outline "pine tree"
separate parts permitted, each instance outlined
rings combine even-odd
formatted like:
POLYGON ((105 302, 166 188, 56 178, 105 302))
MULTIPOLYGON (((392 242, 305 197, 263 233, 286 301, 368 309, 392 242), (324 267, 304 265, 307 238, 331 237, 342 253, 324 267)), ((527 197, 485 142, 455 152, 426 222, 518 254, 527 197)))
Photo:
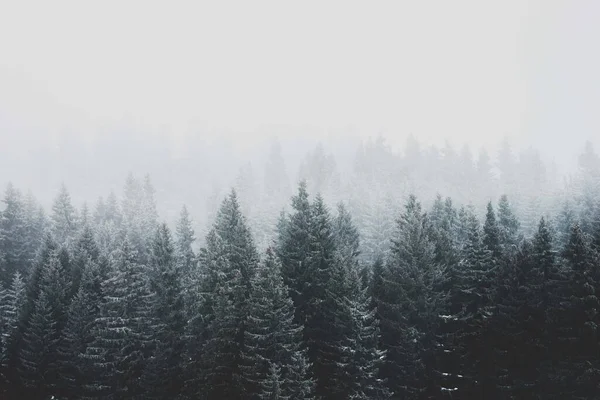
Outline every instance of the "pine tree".
POLYGON ((261 381, 260 393, 259 398, 262 400, 280 400, 290 398, 283 395, 281 386, 283 385, 281 374, 281 368, 276 364, 270 363, 267 379, 261 381))
POLYGON ((563 255, 567 262, 570 277, 569 288, 571 302, 569 323, 577 340, 573 341, 569 347, 568 357, 571 364, 571 373, 566 380, 566 391, 576 398, 589 398, 594 396, 600 389, 598 385, 600 381, 600 364, 596 355, 600 352, 597 331, 600 320, 598 312, 600 305, 597 293, 599 285, 598 281, 600 264, 599 266, 592 249, 591 238, 584 233, 578 225, 574 225, 569 241, 564 250, 563 255))
POLYGON ((15 272, 26 273, 27 259, 27 236, 24 206, 21 194, 12 184, 8 184, 3 201, 4 205, 4 209, 0 214, 0 254, 3 260, 0 264, 3 268, 0 272, 0 284, 5 287, 8 287, 15 272))
POLYGON ((337 250, 332 221, 328 210, 321 197, 317 196, 311 207, 309 254, 305 261, 306 268, 304 285, 299 301, 295 306, 300 307, 305 329, 304 337, 308 347, 308 355, 314 369, 314 373, 317 378, 316 387, 316 395, 328 398, 348 398, 350 387, 349 364, 351 360, 348 325, 352 320, 346 301, 347 287, 347 270, 336 259, 337 250))
POLYGON ((55 359, 56 361, 56 348, 58 344, 58 337, 56 323, 53 317, 55 311, 50 303, 45 292, 41 292, 39 296, 28 327, 23 338, 24 344, 20 354, 20 374, 23 382, 26 388, 27 398, 34 400, 37 399, 43 400, 53 394, 53 387, 56 382, 53 375, 56 370, 55 359))
POLYGON ((347 300, 350 309, 351 321, 349 332, 350 342, 352 346, 352 356, 349 365, 349 373, 352 390, 349 398, 357 400, 361 399, 388 399, 391 395, 386 386, 385 380, 380 378, 380 370, 384 363, 386 352, 379 349, 380 339, 380 331, 376 308, 373 308, 373 301, 369 293, 369 288, 363 286, 357 269, 350 272, 349 280, 351 297, 347 300))
POLYGON ((514 214, 510 203, 506 195, 501 195, 498 205, 498 226, 501 246, 504 254, 506 256, 514 252, 518 244, 519 239, 518 237, 520 226, 518 219, 514 214))
POLYGON ((7 396, 8 386, 10 384, 8 372, 10 349, 13 348, 18 341, 19 327, 19 317, 25 301, 25 285, 19 273, 16 272, 11 285, 8 289, 0 289, 0 330, 1 334, 0 339, 0 393, 7 396))
POLYGON ((124 227, 123 220, 116 197, 112 192, 104 205, 98 203, 94 219, 95 223, 94 230, 96 243, 101 253, 108 255, 118 250, 122 240, 124 227))
POLYGON ((438 291, 443 279, 442 271, 435 261, 435 246, 429 235, 429 222, 415 196, 410 196, 403 212, 397 222, 397 231, 393 239, 390 257, 384 269, 382 279, 382 293, 377 300, 381 323, 382 340, 383 350, 387 351, 387 361, 382 370, 382 376, 387 379, 394 396, 405 397, 417 396, 427 388, 428 382, 426 366, 430 361, 432 354, 427 354, 432 349, 440 313, 444 309, 444 296, 438 291))
POLYGON ((197 259, 192 247, 196 239, 189 214, 185 205, 182 209, 175 233, 175 255, 181 275, 180 282, 184 295, 184 300, 186 307, 186 311, 188 315, 192 314, 191 308, 193 303, 197 301, 195 297, 194 285, 198 284, 199 278, 199 272, 197 268, 197 259))
POLYGON ((34 303, 33 311, 23 334, 23 343, 20 349, 19 370, 25 386, 33 398, 56 393, 59 382, 59 376, 56 364, 58 346, 62 330, 65 326, 67 313, 69 287, 70 283, 68 273, 60 259, 59 252, 53 251, 44 265, 41 273, 39 294, 34 303))
POLYGON ((487 211, 483 228, 483 243, 486 248, 491 254, 492 257, 495 262, 499 262, 502 258, 501 239, 500 235, 501 235, 496 218, 492 203, 490 201, 487 206, 487 211))
POLYGON ((78 218, 77 213, 71 202, 71 198, 66 186, 62 183, 58 194, 54 201, 52 208, 51 220, 52 222, 52 232, 55 239, 60 246, 70 247, 78 229, 78 218))
POLYGON ((555 225, 558 235, 557 239, 558 241, 559 247, 564 248, 568 242, 571 232, 572 227, 576 222, 576 215, 569 201, 565 201, 560 211, 556 217, 555 221, 555 225))
POLYGON ((76 399, 84 393, 83 383, 87 380, 89 371, 88 364, 84 356, 87 348, 94 340, 94 324, 99 315, 102 298, 102 283, 107 277, 106 260, 95 261, 89 256, 85 261, 82 279, 77 291, 72 300, 68 310, 68 317, 58 348, 57 367, 60 373, 60 392, 61 398, 76 399))
POLYGON ((530 347, 537 346, 539 350, 538 357, 541 367, 539 368, 540 378, 537 388, 540 397, 551 398, 560 393, 560 388, 555 385, 566 375, 561 372, 560 359, 564 356, 561 352, 560 334, 556 329, 558 322, 565 314, 563 296, 566 277, 557 259, 557 252, 554 245, 555 240, 547 221, 542 218, 538 226, 538 230, 533 239, 533 246, 532 263, 534 271, 530 284, 537 292, 522 301, 533 304, 532 299, 537 299, 537 308, 538 324, 542 329, 540 341, 532 338, 533 342, 530 347), (536 276, 540 281, 535 281, 536 276))
POLYGON ((304 325, 304 339, 308 348, 308 357, 313 366, 314 375, 318 378, 316 385, 316 395, 335 398, 347 395, 350 389, 348 371, 348 365, 351 359, 348 343, 347 330, 350 319, 349 309, 345 300, 347 275, 344 267, 339 263, 341 253, 337 253, 334 235, 334 229, 329 212, 319 195, 312 205, 309 201, 305 182, 300 182, 297 195, 292 198, 293 215, 280 220, 277 252, 282 262, 282 273, 285 284, 289 287, 295 310, 295 322, 299 325, 304 325))
POLYGON ((152 183, 149 175, 145 175, 142 191, 142 203, 141 228, 144 241, 149 248, 154 238, 154 233, 159 225, 158 220, 158 216, 155 197, 156 191, 152 183))
POLYGON ((274 398, 307 399, 312 398, 314 383, 308 373, 306 353, 302 345, 302 328, 294 323, 294 307, 281 275, 281 265, 272 250, 269 248, 253 282, 247 317, 243 357, 242 375, 245 385, 245 398, 274 398))
POLYGON ((451 371, 442 371, 451 379, 447 389, 456 389, 465 396, 477 396, 477 381, 484 392, 489 393, 489 383, 480 379, 480 374, 487 374, 490 367, 489 350, 486 346, 486 335, 489 330, 489 321, 493 314, 494 288, 493 284, 495 275, 492 253, 484 242, 485 234, 473 212, 467 212, 466 217, 467 238, 461 255, 461 259, 455 271, 455 283, 450 292, 450 313, 445 320, 446 329, 455 333, 453 340, 444 349, 452 359, 451 363, 455 369, 451 371))
POLYGON ((156 348, 154 356, 146 369, 144 379, 150 389, 145 397, 161 399, 176 393, 183 386, 182 373, 184 343, 183 339, 186 322, 184 311, 184 303, 180 280, 181 269, 175 258, 175 251, 170 231, 166 224, 162 224, 157 230, 151 251, 151 272, 150 285, 155 297, 152 309, 157 324, 153 333, 153 337, 156 343, 156 348))
MULTIPOLYGON (((138 262, 143 263, 147 260, 148 248, 147 233, 144 229, 148 227, 148 222, 144 221, 146 208, 151 208, 146 197, 145 188, 132 174, 129 174, 126 181, 124 191, 124 196, 122 202, 123 225, 127 233, 128 239, 138 258, 138 262)), ((148 187, 148 197, 152 191, 148 187)), ((150 232, 154 232, 153 228, 150 232)))
MULTIPOLYGON (((44 209, 39 205, 31 193, 28 193, 24 202, 25 225, 26 249, 25 253, 27 256, 26 271, 23 272, 28 274, 35 260, 36 253, 42 244, 45 231, 48 225, 48 223, 44 209)), ((28 275, 24 275, 25 279, 28 275)))
POLYGON ((207 238, 207 251, 203 252, 202 259, 207 276, 207 286, 206 291, 203 295, 205 304, 202 305, 206 326, 202 343, 202 358, 200 362, 201 368, 199 376, 200 381, 189 395, 199 397, 232 399, 241 397, 243 392, 240 370, 242 343, 244 331, 244 320, 246 313, 245 300, 245 289, 241 270, 232 267, 222 239, 213 230, 207 238))
POLYGON ((309 255, 310 248, 311 208, 306 188, 306 184, 303 180, 299 185, 297 195, 292 198, 292 207, 295 212, 286 219, 281 219, 279 226, 279 237, 277 249, 277 253, 282 262, 282 271, 284 282, 290 289, 290 293, 296 309, 296 317, 295 322, 299 324, 305 324, 304 313, 304 304, 302 295, 304 290, 304 286, 307 279, 307 259, 309 255))
POLYGON ((351 388, 349 397, 353 399, 384 398, 387 394, 384 383, 379 379, 379 372, 385 352, 379 350, 379 325, 372 299, 369 294, 368 284, 364 282, 361 276, 362 270, 359 263, 360 247, 359 235, 351 216, 341 202, 338 206, 338 214, 334 222, 334 237, 336 245, 337 262, 343 268, 346 284, 343 294, 342 312, 347 313, 348 322, 345 328, 346 343, 354 352, 349 358, 346 374, 351 388))
POLYGON ((96 243, 93 231, 90 225, 84 222, 81 232, 75 242, 73 248, 73 255, 71 265, 71 277, 72 283, 70 295, 73 296, 77 292, 87 264, 89 260, 96 263, 99 261, 100 255, 100 250, 96 243))
POLYGON ((84 391, 89 398, 123 397, 130 398, 139 398, 144 395, 144 388, 139 384, 144 365, 144 360, 149 357, 148 350, 153 348, 149 334, 153 322, 149 305, 154 300, 147 281, 147 268, 137 262, 137 257, 126 239, 113 259, 107 279, 102 282, 102 301, 100 305, 99 315, 94 322, 93 331, 94 341, 88 345, 82 357, 89 367, 88 381, 84 384, 84 391))
POLYGON ((199 303, 193 308, 196 314, 191 320, 188 331, 188 353, 189 362, 186 395, 190 397, 239 398, 243 392, 240 370, 241 356, 244 342, 245 322, 251 285, 258 263, 258 254, 245 219, 240 210, 236 194, 233 190, 223 202, 217 214, 215 224, 206 239, 206 248, 201 251, 199 261, 201 274, 199 303), (197 352, 199 342, 201 351, 197 352))

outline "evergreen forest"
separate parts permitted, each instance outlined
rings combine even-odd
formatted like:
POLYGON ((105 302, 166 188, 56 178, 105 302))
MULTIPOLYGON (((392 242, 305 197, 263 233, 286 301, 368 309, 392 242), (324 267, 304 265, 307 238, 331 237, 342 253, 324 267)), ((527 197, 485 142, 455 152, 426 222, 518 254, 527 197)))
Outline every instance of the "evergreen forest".
MULTIPOLYGON (((517 159, 507 143, 493 159, 483 151, 476 160, 467 152, 422 150, 417 142, 409 142, 404 156, 391 153, 381 141, 371 141, 356 153, 353 172, 345 177, 337 174, 335 160, 319 147, 300 164, 298 179, 287 180, 281 149, 275 145, 266 163, 263 186, 252 186, 253 176, 241 173, 226 190, 215 195, 213 208, 201 217, 202 228, 194 221, 205 205, 180 206, 176 219, 162 219, 156 190, 163 190, 148 176, 123 173, 122 190, 76 205, 66 184, 59 187, 50 208, 42 206, 33 193, 13 182, 5 187, 0 210, 0 398, 8 400, 139 399, 175 400, 428 399, 600 399, 600 158, 589 143, 581 149, 576 172, 559 184, 549 178, 549 169, 534 152, 517 159)), ((196 180, 187 182, 190 187, 205 184, 196 180)))

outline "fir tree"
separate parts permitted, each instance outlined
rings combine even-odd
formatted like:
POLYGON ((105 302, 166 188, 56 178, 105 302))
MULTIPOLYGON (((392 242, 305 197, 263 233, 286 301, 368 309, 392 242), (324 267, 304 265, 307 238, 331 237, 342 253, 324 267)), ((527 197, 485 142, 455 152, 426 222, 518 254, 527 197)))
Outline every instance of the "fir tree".
POLYGON ((200 253, 200 270, 202 274, 199 303, 193 308, 196 314, 192 319, 188 332, 190 365, 187 372, 191 375, 188 379, 186 393, 189 397, 202 396, 221 398, 239 398, 244 391, 239 368, 244 341, 244 336, 247 310, 252 281, 258 264, 258 254, 245 219, 240 210, 235 190, 222 202, 213 227, 206 239, 207 246, 200 253), (197 343, 200 343, 201 352, 197 352, 197 343))
POLYGON ((58 334, 54 314, 56 313, 47 297, 46 293, 42 292, 37 299, 30 322, 23 338, 23 346, 20 353, 20 363, 19 368, 22 381, 26 388, 25 394, 26 398, 42 400, 54 394, 56 379, 56 350, 58 343, 58 334))
POLYGON ((69 306, 67 320, 58 349, 57 367, 60 373, 60 392, 61 398, 74 399, 78 398, 85 392, 83 384, 88 378, 89 368, 84 356, 87 348, 94 342, 94 324, 98 317, 102 300, 101 284, 106 278, 106 268, 102 266, 106 261, 97 262, 88 257, 84 265, 81 283, 69 306))
MULTIPOLYGON (((46 230, 48 223, 44 210, 37 202, 31 193, 28 193, 24 202, 25 226, 26 248, 27 261, 26 265, 27 271, 23 272, 29 274, 31 266, 35 260, 36 253, 42 244, 45 230, 46 230)), ((25 277, 29 275, 24 275, 25 277)))
POLYGON ((33 311, 24 331, 22 344, 20 348, 19 371, 24 384, 32 397, 50 394, 56 391, 59 381, 59 376, 56 367, 57 351, 61 333, 66 321, 69 287, 70 282, 68 273, 60 259, 59 251, 52 251, 43 265, 39 283, 39 293, 33 304, 33 311), (41 359, 40 350, 44 355, 41 359))
POLYGON ((19 317, 25 301, 25 285, 19 273, 16 272, 11 285, 8 289, 0 289, 0 330, 1 334, 0 339, 0 394, 7 395, 7 385, 9 384, 7 370, 9 362, 10 349, 14 348, 18 341, 19 329, 19 317))
POLYGON ((309 253, 305 260, 306 266, 304 286, 296 307, 300 307, 305 329, 304 337, 308 347, 308 355, 314 369, 314 373, 317 378, 315 395, 328 398, 347 398, 350 390, 349 364, 351 360, 351 352, 349 347, 348 326, 351 316, 346 303, 347 287, 346 289, 347 271, 336 259, 337 250, 333 227, 329 212, 321 197, 317 196, 311 207, 311 211, 309 253))
POLYGON ((311 208, 306 188, 306 184, 303 180, 299 185, 297 195, 292 198, 292 207, 295 212, 286 219, 280 220, 279 229, 279 237, 277 249, 277 253, 282 262, 282 271, 284 282, 290 289, 290 293, 296 309, 296 317, 295 322, 299 324, 305 324, 304 313, 304 302, 303 297, 304 287, 307 277, 307 260, 310 250, 311 208))
POLYGON ((501 236, 500 230, 497 223, 496 216, 494 211, 493 206, 490 201, 487 206, 487 211, 483 228, 483 243, 486 248, 491 254, 495 262, 499 262, 502 257, 501 241, 500 234, 501 236))
POLYGON ((183 295, 180 282, 180 266, 175 259, 175 251, 170 231, 164 223, 157 230, 151 253, 151 272, 150 285, 155 297, 152 311, 157 324, 152 335, 156 343, 155 355, 146 369, 145 380, 149 387, 147 397, 162 399, 178 391, 182 386, 182 371, 184 344, 183 338, 186 322, 184 314, 184 308, 183 295))
POLYGON ((417 396, 426 389, 427 381, 426 366, 432 355, 427 352, 434 348, 434 336, 438 323, 439 315, 444 306, 444 296, 438 292, 443 276, 439 266, 435 262, 435 247, 429 236, 429 223, 416 197, 410 196, 403 213, 397 221, 397 231, 392 241, 392 250, 382 277, 382 293, 377 301, 381 322, 382 340, 383 350, 387 351, 387 361, 382 370, 382 376, 387 379, 394 396, 403 397, 417 396))
POLYGON ((197 259, 192 247, 196 239, 189 214, 185 205, 182 209, 175 233, 175 256, 181 276, 180 283, 182 287, 187 315, 193 314, 191 308, 193 303, 197 301, 195 297, 194 285, 199 284, 199 272, 197 268, 197 259))
POLYGON ((54 201, 52 208, 51 220, 52 222, 52 232, 55 239, 59 245, 63 245, 67 247, 71 246, 78 229, 78 218, 77 213, 71 202, 71 198, 66 186, 62 183, 58 194, 54 201))
POLYGON ((593 252, 590 237, 585 234, 578 225, 574 225, 569 241, 562 254, 568 263, 570 276, 569 289, 571 302, 569 322, 574 335, 577 339, 570 344, 568 354, 571 365, 571 372, 565 381, 566 391, 575 398, 589 398, 594 396, 600 389, 598 385, 600 374, 600 364, 596 355, 600 350, 598 340, 597 329, 600 319, 598 312, 600 305, 597 294, 599 271, 599 266, 593 252))
POLYGON ((100 305, 99 315, 94 322, 93 331, 94 341, 86 347, 86 352, 82 357, 88 364, 89 371, 88 378, 84 386, 84 392, 91 398, 104 398, 108 396, 134 398, 142 397, 145 389, 139 384, 144 365, 144 360, 149 356, 148 351, 151 347, 150 328, 153 324, 149 304, 152 304, 153 298, 149 290, 147 279, 147 268, 137 262, 137 258, 126 239, 115 256, 107 278, 102 284, 102 301, 100 305))
POLYGON ((26 273, 27 259, 29 255, 27 253, 27 239, 25 212, 21 194, 12 184, 8 184, 3 201, 4 205, 4 209, 0 214, 0 256, 2 256, 0 264, 3 268, 0 272, 0 284, 5 287, 8 287, 15 272, 26 273))
POLYGON ((250 399, 255 398, 267 399, 274 398, 307 399, 312 398, 314 384, 308 373, 308 362, 302 344, 302 328, 294 323, 294 307, 281 275, 281 265, 271 249, 269 248, 253 282, 252 291, 249 302, 250 306, 247 316, 244 347, 242 375, 245 383, 245 397, 250 399))
POLYGON ((493 315, 494 288, 493 284, 495 274, 492 253, 486 246, 484 242, 485 235, 474 213, 467 213, 467 238, 461 256, 461 260, 456 269, 455 283, 450 292, 450 313, 445 320, 446 329, 454 333, 452 341, 446 344, 444 351, 449 353, 454 370, 442 372, 449 374, 452 383, 446 387, 450 389, 457 388, 459 392, 474 396, 476 382, 486 386, 486 391, 489 385, 479 379, 479 374, 488 372, 487 368, 491 368, 490 364, 482 365, 476 364, 480 361, 490 363, 489 357, 481 357, 481 351, 488 351, 485 342, 485 336, 489 330, 488 321, 493 315))
POLYGON ((71 280, 72 282, 70 295, 73 296, 78 290, 82 277, 85 272, 86 263, 90 261, 98 263, 100 256, 100 250, 96 243, 93 231, 89 224, 83 223, 82 231, 74 244, 72 261, 71 264, 71 280))
POLYGON ((499 239, 503 250, 503 254, 508 255, 515 251, 519 239, 518 237, 520 226, 518 219, 514 214, 510 203, 506 195, 501 195, 498 205, 498 219, 499 239))
POLYGON ((373 302, 369 294, 368 284, 361 276, 362 270, 359 264, 360 242, 358 231, 354 225, 351 216, 341 202, 338 206, 338 215, 334 222, 334 235, 336 246, 337 262, 342 267, 346 285, 341 294, 344 299, 341 310, 347 314, 348 322, 345 328, 345 341, 349 347, 353 349, 353 354, 349 358, 346 372, 351 389, 348 395, 352 399, 382 398, 386 396, 385 386, 379 378, 379 372, 385 352, 379 350, 379 324, 373 302))

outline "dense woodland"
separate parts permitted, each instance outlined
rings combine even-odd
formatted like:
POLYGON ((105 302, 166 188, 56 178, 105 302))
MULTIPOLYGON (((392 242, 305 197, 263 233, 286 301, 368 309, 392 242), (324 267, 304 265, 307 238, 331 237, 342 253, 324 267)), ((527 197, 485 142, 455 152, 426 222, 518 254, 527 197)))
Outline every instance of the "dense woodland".
POLYGON ((446 152, 439 165, 426 160, 433 153, 410 147, 402 158, 392 155, 381 142, 372 142, 357 153, 353 179, 341 179, 331 158, 319 147, 300 166, 300 184, 286 188, 282 156, 275 146, 268 162, 262 195, 252 191, 251 177, 243 175, 219 200, 206 228, 199 231, 185 206, 176 222, 161 223, 151 175, 141 179, 129 174, 120 197, 112 193, 89 206, 77 207, 63 184, 49 211, 11 183, 5 190, 0 223, 0 329, 1 337, 0 398, 9 399, 463 399, 597 399, 600 395, 600 314, 600 159, 589 144, 579 158, 579 170, 561 188, 549 182, 548 171, 536 155, 515 160, 505 146, 494 164, 484 152, 478 158, 446 152), (452 168, 431 169, 452 161, 452 168))

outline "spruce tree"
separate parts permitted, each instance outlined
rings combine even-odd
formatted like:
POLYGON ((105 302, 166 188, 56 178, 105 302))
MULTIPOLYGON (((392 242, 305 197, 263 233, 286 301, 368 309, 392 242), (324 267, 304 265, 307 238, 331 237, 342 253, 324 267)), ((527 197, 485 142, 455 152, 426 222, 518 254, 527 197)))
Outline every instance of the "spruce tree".
POLYGON ((446 328, 456 332, 452 341, 446 344, 444 351, 449 353, 454 370, 442 372, 449 374, 451 384, 445 387, 449 389, 456 388, 464 396, 478 396, 477 386, 487 391, 491 384, 479 378, 483 374, 487 374, 489 368, 493 367, 489 358, 489 349, 486 344, 486 335, 489 331, 489 321, 494 312, 494 283, 495 272, 492 253, 486 246, 484 242, 485 234, 482 230, 479 222, 474 214, 467 212, 466 219, 467 238, 461 254, 461 259, 456 269, 455 285, 450 290, 450 313, 444 324, 452 325, 446 328))
POLYGON ((300 307, 305 329, 304 337, 308 347, 308 354, 316 379, 316 395, 327 398, 347 398, 350 388, 349 364, 351 360, 348 325, 352 320, 346 301, 347 289, 346 282, 348 273, 345 267, 336 258, 337 250, 332 221, 329 212, 321 196, 317 196, 311 206, 310 237, 308 257, 304 261, 306 266, 304 286, 296 307, 300 307))
POLYGON ((569 268, 569 290, 571 302, 569 319, 570 325, 576 340, 572 341, 568 349, 568 354, 571 370, 565 382, 566 392, 575 398, 589 398, 594 396, 600 389, 598 385, 600 381, 600 364, 596 355, 600 351, 597 332, 597 328, 600 323, 600 318, 598 312, 600 305, 598 298, 598 280, 600 266, 593 251, 590 237, 584 233, 578 225, 574 225, 571 235, 563 254, 569 268))
POLYGON ((246 325, 242 372, 245 385, 245 398, 251 399, 255 398, 268 399, 273 398, 308 399, 313 398, 314 383, 308 372, 309 366, 306 355, 306 351, 303 347, 302 328, 294 323, 294 307, 281 275, 281 266, 272 249, 269 248, 253 282, 246 325))
POLYGON ((83 223, 82 230, 75 242, 73 248, 73 255, 71 263, 71 278, 72 282, 70 295, 73 296, 78 291, 81 280, 86 268, 86 264, 90 260, 96 263, 99 261, 100 255, 100 250, 97 245, 92 228, 88 223, 83 223))
POLYGON ((345 342, 353 349, 353 353, 348 362, 346 373, 350 388, 349 397, 354 399, 383 398, 387 395, 383 382, 379 377, 379 372, 385 352, 379 350, 379 324, 373 302, 369 292, 368 284, 361 275, 363 271, 359 262, 360 250, 360 241, 358 231, 354 224, 351 216, 341 202, 338 206, 338 214, 334 222, 334 237, 336 245, 337 262, 342 267, 346 285, 341 294, 344 299, 341 306, 341 311, 347 314, 347 325, 345 329, 345 342))
POLYGON ((62 184, 58 194, 54 201, 52 208, 51 220, 52 222, 52 231, 54 238, 59 245, 67 247, 71 246, 78 229, 78 217, 75 209, 71 202, 71 198, 66 186, 62 184))
POLYGON ((239 398, 244 391, 240 373, 241 356, 243 347, 246 317, 252 281, 259 261, 257 252, 245 218, 241 213, 236 194, 233 190, 223 202, 217 214, 215 224, 206 239, 206 248, 202 249, 199 259, 199 270, 201 274, 199 302, 194 308, 195 314, 191 319, 188 330, 188 354, 189 362, 186 395, 191 397, 204 396, 219 398, 239 398))
POLYGON ((493 207, 492 203, 488 202, 483 231, 483 243, 487 250, 490 252, 494 262, 498 263, 502 259, 501 238, 501 234, 493 207))
POLYGON ((299 324, 305 324, 304 313, 304 298, 302 295, 307 277, 308 268, 307 261, 310 249, 311 208, 305 182, 301 181, 298 188, 298 192, 292 199, 292 206, 293 212, 288 218, 280 220, 279 227, 279 236, 277 249, 277 253, 282 262, 282 271, 284 282, 290 289, 290 293, 296 309, 296 317, 295 322, 299 324))
POLYGON ((26 275, 27 260, 29 256, 27 253, 27 238, 25 214, 24 206, 21 193, 12 184, 8 184, 3 201, 4 205, 4 209, 0 214, 0 256, 2 256, 2 260, 0 260, 0 266, 3 267, 0 271, 0 284, 4 287, 8 287, 16 271, 26 275))
POLYGON ((11 285, 8 289, 0 289, 0 390, 0 394, 8 397, 8 386, 12 382, 8 381, 10 376, 8 372, 10 351, 18 341, 19 329, 19 317, 25 301, 25 285, 19 273, 16 272, 11 285))
POLYGON ((59 382, 59 374, 56 365, 58 346, 62 330, 66 322, 69 287, 70 283, 68 273, 61 262, 58 251, 53 251, 44 265, 41 273, 39 294, 33 305, 33 311, 23 334, 23 341, 20 349, 19 370, 21 377, 29 395, 33 398, 41 397, 56 393, 59 382))
POLYGON ((147 267, 138 263, 136 254, 126 239, 120 249, 114 256, 107 278, 102 283, 102 300, 99 307, 99 315, 94 322, 93 331, 94 340, 88 345, 82 358, 87 363, 89 370, 88 379, 83 387, 88 398, 124 397, 129 398, 139 398, 145 394, 140 382, 145 360, 149 356, 148 351, 151 347, 150 328, 153 324, 150 306, 154 300, 147 281, 147 267))
POLYGON ((26 249, 26 269, 23 273, 28 275, 23 275, 24 278, 28 276, 32 265, 34 263, 37 250, 39 249, 42 243, 45 231, 48 225, 48 223, 44 209, 39 205, 31 193, 28 193, 25 198, 24 202, 26 249))
POLYGON ((520 224, 512 209, 512 207, 506 195, 501 195, 498 205, 498 221, 499 237, 504 256, 506 256, 516 251, 519 239, 518 235, 519 235, 520 224))
POLYGON ((53 317, 55 311, 50 303, 45 292, 41 292, 37 300, 28 327, 24 335, 23 344, 20 354, 20 361, 19 368, 21 379, 26 389, 24 393, 27 398, 34 400, 42 400, 54 394, 56 380, 54 375, 56 371, 56 350, 58 343, 58 335, 55 321, 53 317))
POLYGON ((443 280, 443 275, 439 265, 435 263, 435 246, 429 235, 429 223, 416 197, 411 195, 406 205, 405 210, 397 221, 397 230, 393 239, 391 252, 382 276, 382 292, 377 301, 378 308, 381 319, 381 326, 383 350, 387 351, 387 361, 382 370, 382 376, 386 379, 393 394, 400 398, 417 396, 425 391, 431 380, 428 376, 427 366, 433 355, 429 352, 434 348, 435 334, 439 321, 439 316, 444 307, 445 297, 439 290, 443 280))
POLYGON ((89 256, 84 263, 82 279, 77 291, 72 300, 68 310, 68 318, 64 329, 63 329, 58 351, 57 367, 60 373, 60 398, 74 399, 78 398, 85 392, 83 384, 89 377, 90 371, 89 364, 85 358, 86 349, 94 342, 94 325, 99 315, 102 298, 102 282, 107 278, 106 273, 105 260, 95 261, 89 256))
POLYGON ((147 397, 161 399, 179 391, 183 384, 182 377, 182 372, 184 344, 184 333, 186 322, 184 311, 183 294, 180 281, 181 269, 175 258, 175 250, 170 231, 166 224, 162 224, 157 230, 151 249, 150 287, 155 296, 152 310, 156 324, 152 334, 156 346, 155 353, 150 363, 146 367, 144 379, 149 388, 147 397))
POLYGON ((196 239, 189 214, 185 205, 182 209, 175 233, 175 254, 176 262, 180 271, 180 283, 182 287, 187 314, 191 316, 192 312, 191 307, 196 302, 194 285, 198 284, 199 276, 199 272, 197 266, 197 258, 193 249, 193 245, 196 239))

